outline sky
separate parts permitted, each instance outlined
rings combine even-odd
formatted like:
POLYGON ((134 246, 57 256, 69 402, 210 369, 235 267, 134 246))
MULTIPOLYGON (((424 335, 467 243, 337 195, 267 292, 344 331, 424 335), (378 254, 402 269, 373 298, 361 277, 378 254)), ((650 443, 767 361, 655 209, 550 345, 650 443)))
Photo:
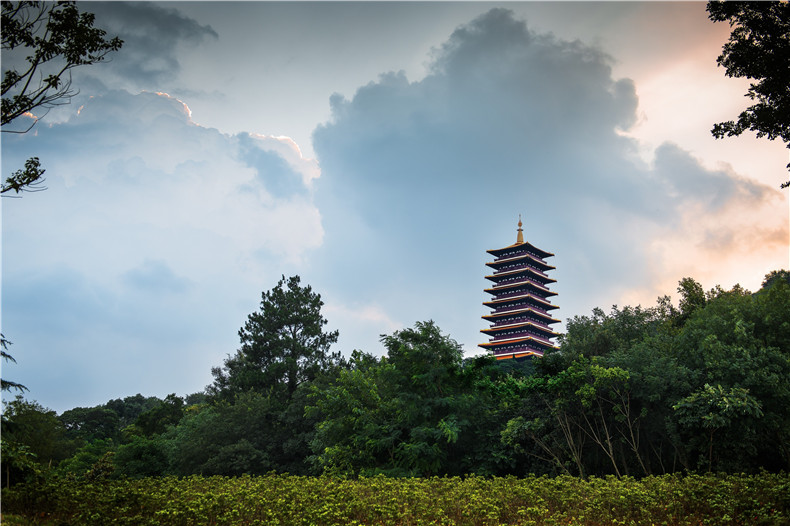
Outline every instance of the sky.
MULTIPOLYGON (((196 393, 212 382, 211 370, 239 348, 238 330, 282 276, 297 275, 322 296, 327 327, 341 332, 334 350, 385 354, 379 337, 430 319, 464 347, 467 357, 482 352, 489 250, 514 244, 520 215, 526 240, 551 253, 559 332, 571 318, 616 305, 653 306, 659 296, 675 294, 679 279, 692 276, 706 288, 738 285, 757 291, 767 272, 790 267, 790 208, 784 182, 789 153, 782 143, 746 136, 715 141, 710 134, 713 123, 735 118, 746 106, 747 80, 727 78, 715 62, 731 29, 708 21, 704 3, 488 2, 244 2, 88 3, 78 5, 96 14, 96 25, 126 41, 110 61, 73 70, 73 85, 80 90, 70 104, 52 109, 26 134, 2 133, 2 173, 5 178, 35 154, 46 170, 46 190, 2 201, 2 331, 17 362, 3 364, 2 377, 27 385, 26 397, 58 412, 140 393, 149 396, 196 393)), ((4 68, 17 59, 3 51, 4 68)))

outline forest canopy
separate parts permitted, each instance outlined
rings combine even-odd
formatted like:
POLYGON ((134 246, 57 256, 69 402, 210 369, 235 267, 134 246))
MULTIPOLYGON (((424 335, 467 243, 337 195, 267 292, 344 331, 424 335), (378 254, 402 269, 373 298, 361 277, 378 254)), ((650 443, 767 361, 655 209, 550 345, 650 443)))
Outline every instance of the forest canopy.
POLYGON ((161 399, 140 394, 58 414, 20 396, 5 403, 2 434, 3 485, 14 485, 46 474, 75 478, 261 474, 275 472, 308 475, 364 476, 503 475, 548 474, 642 476, 691 471, 756 472, 790 470, 790 271, 772 271, 755 294, 741 288, 705 290, 690 277, 679 281, 677 305, 665 295, 653 307, 615 307, 570 319, 555 351, 533 361, 497 361, 488 355, 464 359, 462 347, 430 320, 382 337, 383 357, 356 350, 349 360, 330 350, 338 334, 325 331, 320 295, 293 276, 262 295, 261 311, 251 314, 239 333, 241 348, 214 371, 215 382, 203 392, 161 399))

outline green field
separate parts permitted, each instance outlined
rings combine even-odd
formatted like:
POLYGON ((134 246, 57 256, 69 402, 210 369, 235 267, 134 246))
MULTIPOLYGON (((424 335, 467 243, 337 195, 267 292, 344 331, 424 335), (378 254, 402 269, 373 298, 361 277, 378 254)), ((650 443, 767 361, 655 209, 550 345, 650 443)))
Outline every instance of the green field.
POLYGON ((551 525, 568 524, 591 525, 632 524, 681 525, 790 524, 790 475, 762 473, 757 475, 671 475, 639 479, 614 477, 581 479, 572 477, 436 478, 391 478, 381 477, 350 479, 280 475, 228 477, 171 477, 80 482, 72 478, 42 480, 34 486, 19 485, 3 491, 3 523, 55 525, 318 525, 551 525))

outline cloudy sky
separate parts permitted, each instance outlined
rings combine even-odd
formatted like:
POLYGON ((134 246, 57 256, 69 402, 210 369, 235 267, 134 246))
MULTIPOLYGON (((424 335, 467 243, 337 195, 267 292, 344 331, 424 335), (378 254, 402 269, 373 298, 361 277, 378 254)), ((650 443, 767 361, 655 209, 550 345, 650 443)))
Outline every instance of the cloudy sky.
POLYGON ((2 376, 29 386, 28 397, 58 411, 140 393, 159 396, 197 392, 211 382, 210 370, 238 348, 238 329, 279 277, 297 274, 323 296, 329 327, 341 331, 336 350, 383 353, 378 337, 430 318, 474 355, 483 337, 487 250, 512 244, 520 213, 528 241, 553 253, 557 316, 563 320, 616 304, 652 306, 659 295, 674 293, 679 279, 690 275, 709 288, 717 284, 757 289, 767 271, 789 267, 788 197, 780 188, 789 153, 782 143, 745 137, 715 141, 709 134, 713 123, 733 118, 747 105, 745 81, 727 78, 715 62, 730 28, 707 20, 704 3, 366 3, 177 2, 173 3, 84 3, 81 7, 97 14, 97 24, 124 39, 124 47, 107 63, 74 70, 74 85, 81 91, 68 105, 52 110, 27 135, 2 134, 3 178, 35 154, 46 168, 46 191, 2 201, 2 326, 18 364, 4 364, 2 376))

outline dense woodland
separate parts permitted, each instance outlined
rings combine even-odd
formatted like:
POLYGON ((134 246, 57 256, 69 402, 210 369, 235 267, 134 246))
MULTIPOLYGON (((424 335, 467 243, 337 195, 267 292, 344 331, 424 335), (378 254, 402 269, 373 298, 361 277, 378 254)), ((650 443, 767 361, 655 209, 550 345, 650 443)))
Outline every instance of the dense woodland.
POLYGON ((379 357, 357 350, 347 359, 330 349, 338 334, 326 331, 320 296, 296 277, 282 279, 274 289, 263 293, 260 307, 239 330, 240 347, 212 371, 214 380, 202 393, 162 398, 135 395, 93 407, 79 407, 58 414, 21 395, 5 403, 2 426, 2 474, 4 487, 40 477, 135 478, 165 475, 229 475, 281 473, 351 477, 366 476, 503 475, 641 476, 694 471, 754 472, 790 470, 790 271, 771 272, 755 294, 741 288, 705 290, 689 277, 679 283, 679 304, 661 297, 654 307, 616 307, 569 319, 558 349, 535 361, 496 361, 487 356, 464 359, 462 348, 430 320, 381 338, 387 355, 379 357))

